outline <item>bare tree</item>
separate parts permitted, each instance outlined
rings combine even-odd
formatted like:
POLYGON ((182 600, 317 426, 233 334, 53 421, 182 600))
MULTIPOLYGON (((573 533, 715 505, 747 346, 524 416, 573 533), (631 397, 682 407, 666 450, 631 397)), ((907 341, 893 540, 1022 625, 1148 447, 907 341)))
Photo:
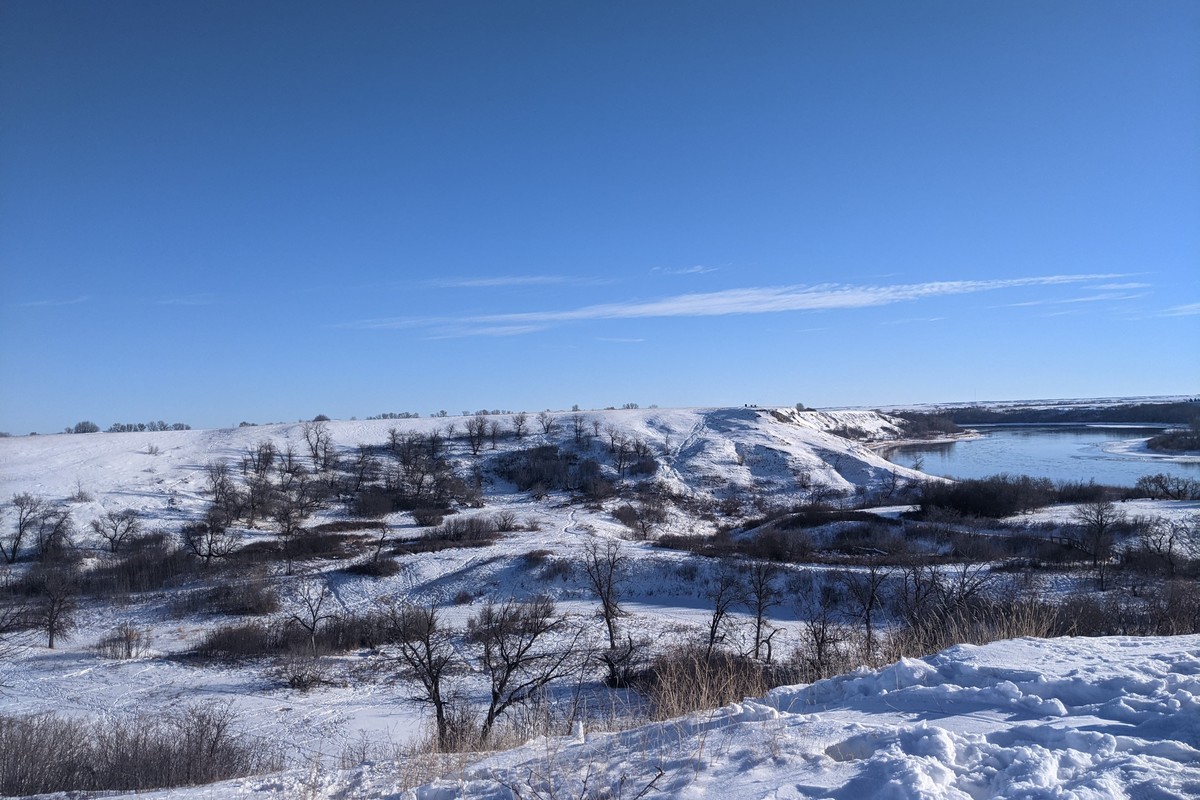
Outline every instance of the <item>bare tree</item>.
POLYGON ((380 466, 379 460, 376 456, 374 449, 369 445, 360 443, 355 448, 353 461, 350 468, 350 483, 347 490, 353 494, 357 494, 377 477, 380 466))
POLYGON ((333 596, 327 581, 319 578, 309 578, 300 581, 297 587, 297 610, 291 614, 290 621, 301 627, 308 635, 311 655, 315 656, 317 648, 316 643, 318 631, 322 623, 336 616, 327 607, 333 596))
POLYGON ((1154 517, 1143 528, 1139 542, 1142 550, 1160 559, 1166 565, 1169 578, 1175 578, 1179 552, 1185 545, 1189 537, 1188 535, 1193 526, 1184 520, 1171 520, 1161 517, 1154 517))
POLYGON ((483 446, 486 435, 488 419, 483 413, 477 413, 468 419, 466 425, 466 432, 469 447, 473 456, 478 456, 483 446))
POLYGON ((446 750, 453 746, 455 736, 463 733, 452 729, 449 711, 453 698, 447 684, 448 678, 465 665, 454 646, 454 631, 443 625, 434 606, 419 606, 406 603, 401 605, 385 604, 383 610, 389 621, 399 645, 399 658, 403 664, 402 677, 416 680, 421 685, 421 693, 411 699, 427 704, 433 708, 439 749, 446 750))
POLYGON ((210 566, 212 559, 229 556, 238 546, 238 537, 229 531, 222 517, 210 511, 204 521, 190 523, 183 525, 180 531, 180 539, 185 549, 204 562, 205 567, 210 566))
POLYGON ((9 563, 15 563, 20 549, 25 538, 33 529, 41 515, 47 507, 46 499, 27 493, 16 494, 12 497, 11 504, 16 511, 17 516, 15 529, 6 537, 0 537, 0 554, 9 563), (7 547, 4 540, 7 539, 7 547))
POLYGON ((70 509, 63 507, 49 507, 38 516, 35 543, 37 558, 44 563, 62 560, 74 545, 75 528, 70 509))
POLYGON ((276 527, 276 534, 281 543, 284 555, 287 575, 291 575, 293 571, 293 559, 296 540, 304 533, 303 523, 307 516, 302 507, 294 498, 288 495, 280 495, 276 502, 272 505, 271 517, 276 527))
POLYGON ((781 603, 783 598, 783 591, 777 584, 777 578, 782 573, 778 565, 768 561, 755 561, 744 570, 744 582, 746 589, 746 603, 753 616, 753 643, 752 654, 755 659, 762 657, 762 650, 766 650, 765 661, 770 664, 772 658, 772 640, 779 630, 771 627, 766 618, 771 609, 781 603))
POLYGON ((28 627, 30 611, 25 603, 8 600, 0 605, 0 661, 4 661, 13 656, 18 649, 21 635, 28 627))
POLYGON ((490 439, 490 445, 492 450, 497 450, 498 442, 503 430, 498 420, 490 420, 488 426, 488 432, 490 439))
POLYGON ((1073 519, 1082 529, 1084 535, 1083 548, 1091 557, 1093 568, 1096 572, 1098 588, 1102 592, 1105 588, 1106 567, 1111 557, 1116 527, 1125 521, 1125 514, 1110 501, 1096 501, 1078 505, 1072 515, 1073 519))
POLYGON ((883 588, 890 576, 890 571, 882 565, 880 561, 873 559, 861 570, 842 572, 839 577, 848 597, 853 603, 853 613, 864 625, 864 654, 867 661, 871 661, 876 651, 875 628, 874 623, 875 617, 883 603, 883 588))
POLYGON ((557 432, 558 424, 557 419, 547 411, 542 411, 537 416, 538 423, 542 430, 543 434, 548 437, 557 432))
POLYGON ((55 649, 56 640, 63 637, 76 627, 77 598, 79 593, 78 578, 72 570, 61 568, 47 568, 38 571, 35 579, 40 591, 30 610, 30 618, 35 628, 44 632, 47 637, 47 648, 55 649))
POLYGON ((332 468, 334 459, 334 451, 332 437, 327 424, 323 421, 311 421, 302 423, 301 432, 307 446, 315 469, 319 471, 325 471, 332 468))
POLYGON ((276 449, 273 443, 268 440, 263 440, 248 449, 242 461, 242 475, 248 475, 252 474, 261 477, 267 476, 274 464, 276 449))
POLYGON ((706 661, 711 657, 718 644, 727 638, 731 621, 730 614, 734 606, 742 602, 745 596, 745 587, 739 572, 731 562, 722 561, 707 583, 704 594, 712 605, 712 613, 709 620, 705 656, 706 661))
POLYGON ((133 509, 124 509, 119 511, 110 511, 91 521, 91 527, 95 533, 108 542, 110 552, 115 554, 123 544, 140 532, 141 524, 138 513, 133 509))
POLYGON ((603 542, 594 539, 587 542, 584 548, 583 567, 590 587, 601 605, 601 615, 605 625, 608 644, 607 650, 599 657, 608 670, 608 684, 616 688, 628 684, 636 649, 632 637, 627 635, 624 644, 620 642, 619 619, 626 614, 620 606, 620 597, 626 585, 631 561, 619 541, 610 539, 603 542))
POLYGON ((815 598, 798 610, 809 615, 809 620, 802 633, 801 648, 803 659, 810 672, 810 681, 828 677, 836 673, 841 661, 840 648, 848 637, 844 626, 837 620, 836 609, 838 601, 834 587, 826 584, 814 588, 810 582, 807 593, 795 580, 790 588, 798 599, 815 593, 815 598))
POLYGON ((468 621, 467 640, 477 650, 476 665, 490 683, 489 702, 480 730, 480 742, 486 743, 498 718, 510 708, 526 701, 554 680, 567 675, 576 668, 577 646, 581 632, 569 630, 568 619, 557 614, 554 602, 545 596, 526 602, 509 600, 502 604, 489 603, 468 621))
POLYGON ((512 417, 513 432, 516 439, 519 440, 525 436, 528 423, 528 415, 524 411, 514 414, 512 417))
POLYGON ((211 499, 208 513, 210 517, 220 519, 222 527, 227 527, 242 516, 245 511, 245 499, 232 480, 228 463, 224 461, 211 462, 206 465, 207 486, 211 499))
POLYGON ((570 418, 572 425, 573 438, 575 445, 580 446, 585 442, 587 426, 585 417, 580 413, 573 413, 570 418))

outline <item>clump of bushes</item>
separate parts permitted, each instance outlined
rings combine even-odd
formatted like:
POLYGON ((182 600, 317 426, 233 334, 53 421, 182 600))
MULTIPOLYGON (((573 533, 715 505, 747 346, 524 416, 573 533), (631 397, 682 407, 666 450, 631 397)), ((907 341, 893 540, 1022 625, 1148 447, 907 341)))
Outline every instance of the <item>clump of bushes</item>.
POLYGON ((281 752, 269 743, 247 737, 238 730, 237 719, 229 705, 194 705, 169 715, 160 711, 123 720, 94 722, 50 714, 0 717, 0 795, 21 796, 58 792, 139 791, 178 786, 198 785, 280 769, 284 765, 281 752))
POLYGON ((987 478, 963 480, 955 483, 927 482, 922 487, 920 506, 922 513, 928 513, 934 509, 951 510, 966 516, 994 518, 1004 517, 1026 512, 1051 504, 1056 498, 1054 486, 1048 479, 1038 479, 1023 475, 998 474, 987 478))

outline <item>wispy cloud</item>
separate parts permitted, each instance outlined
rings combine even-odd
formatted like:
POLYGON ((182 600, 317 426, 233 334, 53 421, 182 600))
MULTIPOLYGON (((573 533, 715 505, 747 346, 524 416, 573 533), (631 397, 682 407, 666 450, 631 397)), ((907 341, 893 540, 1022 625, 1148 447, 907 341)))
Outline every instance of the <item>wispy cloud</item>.
POLYGON ((660 267, 655 267, 650 271, 669 275, 681 275, 704 274, 711 273, 716 271, 720 268, 701 265, 697 265, 689 267, 674 268, 660 267))
POLYGON ((915 318, 910 318, 887 321, 881 324, 889 325, 912 324, 937 322, 945 320, 945 317, 917 317, 915 318))
POLYGON ((1122 291, 1153 288, 1151 283, 1127 282, 1125 283, 1107 283, 1097 285, 1089 288, 1099 291, 1122 291))
POLYGON ((434 279, 427 281, 427 285, 439 288, 482 288, 520 286, 555 285, 590 283, 599 282, 593 279, 551 275, 512 275, 475 278, 460 278, 434 279))
POLYGON ((90 296, 80 296, 75 298, 65 299, 48 299, 22 302, 15 304, 19 307, 33 308, 42 307, 53 307, 75 305, 84 303, 90 300, 90 296))
POLYGON ((203 306, 212 305, 215 301, 215 297, 210 293, 164 298, 157 301, 159 305, 181 306, 203 306))
POLYGON ((1028 307, 1048 305, 1058 305, 1086 303, 1108 301, 1123 301, 1136 299, 1148 296, 1146 292, 1130 294, 1124 294, 1109 292, 1104 293, 1064 299, 1047 299, 1021 302, 1009 304, 1009 307, 1028 307))
POLYGON ((542 325, 467 325, 446 325, 433 328, 424 338, 431 340, 461 338, 476 336, 503 337, 523 335, 543 330, 546 326, 542 325))
MULTIPOLYGON (((504 331, 522 326, 544 326, 559 323, 596 320, 721 316, 869 308, 933 298, 972 294, 1009 289, 1068 285, 1124 277, 1119 274, 1086 274, 1082 275, 1056 275, 1009 279, 929 282, 916 284, 868 285, 825 284, 809 286, 756 287, 679 295, 651 301, 634 301, 589 305, 571 309, 507 313, 457 318, 402 318, 358 320, 341 326, 367 329, 384 329, 410 327, 458 326, 464 329, 476 326, 498 326, 504 331)), ((482 327, 474 333, 489 335, 486 327, 482 327)))
POLYGON ((1185 316, 1200 315, 1200 303, 1192 303, 1169 308, 1161 312, 1161 316, 1185 316))

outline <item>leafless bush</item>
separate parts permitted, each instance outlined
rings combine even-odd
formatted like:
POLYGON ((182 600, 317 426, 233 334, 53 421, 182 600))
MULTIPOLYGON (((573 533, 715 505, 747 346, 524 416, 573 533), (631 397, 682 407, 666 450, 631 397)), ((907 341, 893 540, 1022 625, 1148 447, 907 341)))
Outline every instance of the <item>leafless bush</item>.
POLYGON ((883 644, 885 660, 895 660, 904 657, 922 657, 956 644, 966 643, 980 645, 999 640, 1024 637, 1047 637, 1057 635, 1063 622, 1063 612, 1052 604, 1035 600, 1019 601, 994 601, 975 603, 928 613, 887 637, 883 644))
POLYGON ((454 516, 446 519, 438 526, 425 533, 425 538, 430 539, 458 542, 469 541, 480 541, 494 539, 497 533, 495 522, 492 518, 484 516, 454 516))
POLYGON ((98 595, 120 595, 157 590, 176 584, 186 577, 194 574, 196 563, 184 550, 178 547, 162 531, 126 540, 126 552, 112 556, 97 566, 82 574, 82 587, 85 592, 98 595))
POLYGON ((356 563, 344 569, 346 573, 367 577, 376 578, 389 577, 400 573, 404 567, 393 558, 376 558, 366 561, 356 563))
POLYGON ((333 678, 334 672, 332 663, 323 655, 306 650, 291 652, 282 657, 277 664, 275 674, 280 681, 290 688, 305 692, 324 686, 333 685, 335 682, 333 678))
POLYGON ((441 509, 431 508, 423 508, 419 509, 415 509, 412 513, 415 523, 419 526, 424 527, 428 527, 441 525, 445 516, 445 511, 441 509))
POLYGON ((566 582, 574 573, 574 566, 570 560, 563 558, 553 558, 546 561, 543 567, 540 577, 545 582, 561 581, 566 582))
POLYGON ((526 569, 535 569, 544 565, 549 557, 552 555, 551 551, 544 549, 536 549, 524 553, 521 557, 522 566, 526 569))
POLYGON ((95 646, 96 653, 104 658, 119 660, 138 658, 148 650, 150 638, 148 630, 138 628, 128 622, 121 622, 114 631, 100 640, 95 646))
POLYGON ((222 626, 208 632, 193 650, 194 654, 204 658, 233 661, 260 657, 281 652, 285 647, 285 640, 279 628, 259 622, 251 622, 242 624, 222 626))
POLYGON ((699 710, 715 708, 749 697, 758 697, 783 681, 786 673, 768 668, 752 660, 719 650, 706 655, 704 647, 687 647, 666 652, 653 658, 646 669, 634 677, 632 684, 651 700, 654 720, 664 720, 699 710))
POLYGON ((244 579, 220 583, 205 593, 206 602, 211 612, 237 616, 250 616, 270 614, 279 610, 280 606, 278 594, 272 581, 265 577, 251 577, 244 579))
POLYGON ((168 716, 161 712, 115 721, 93 722, 47 714, 22 717, 0 717, 0 795, 19 796, 56 792, 134 791, 176 786, 197 785, 279 769, 284 764, 280 750, 268 742, 251 740, 237 730, 237 720, 229 705, 193 705, 168 716))

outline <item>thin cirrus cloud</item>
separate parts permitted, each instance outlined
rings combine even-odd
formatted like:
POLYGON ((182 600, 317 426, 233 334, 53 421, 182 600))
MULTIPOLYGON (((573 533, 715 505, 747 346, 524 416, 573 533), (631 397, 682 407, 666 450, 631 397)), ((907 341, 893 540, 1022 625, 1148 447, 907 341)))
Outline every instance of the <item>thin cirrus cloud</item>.
POLYGON ((428 281, 427 285, 438 288, 479 288, 510 287, 599 283, 594 279, 549 275, 513 275, 478 278, 461 278, 435 279, 428 281))
POLYGON ((1191 303, 1166 309, 1159 315, 1164 316, 1187 316, 1200 315, 1200 303, 1191 303))
POLYGON ((706 274, 717 271, 720 268, 701 265, 694 265, 696 266, 677 268, 655 267, 650 271, 670 275, 683 275, 706 274))
POLYGON ((76 305, 87 302, 90 298, 86 295, 68 299, 48 299, 22 302, 15 305, 19 307, 28 308, 37 308, 54 307, 76 305))
POLYGON ((428 328, 455 329, 458 335, 496 335, 497 328, 510 336, 519 326, 532 326, 539 330, 546 326, 580 321, 741 315, 868 308, 941 297, 955 296, 1019 288, 1060 286, 1123 277, 1120 273, 1040 276, 1014 279, 943 281, 912 284, 870 285, 822 284, 747 288, 684 294, 651 301, 637 301, 597 304, 562 310, 502 313, 455 318, 400 318, 359 320, 341 326, 363 329, 428 328))
POLYGON ((1135 293, 1122 293, 1105 292, 1105 293, 1062 299, 1027 301, 1009 304, 1010 307, 1027 307, 1047 305, 1058 305, 1086 303, 1108 301, 1123 301, 1137 299, 1147 296, 1147 292, 1135 293))

